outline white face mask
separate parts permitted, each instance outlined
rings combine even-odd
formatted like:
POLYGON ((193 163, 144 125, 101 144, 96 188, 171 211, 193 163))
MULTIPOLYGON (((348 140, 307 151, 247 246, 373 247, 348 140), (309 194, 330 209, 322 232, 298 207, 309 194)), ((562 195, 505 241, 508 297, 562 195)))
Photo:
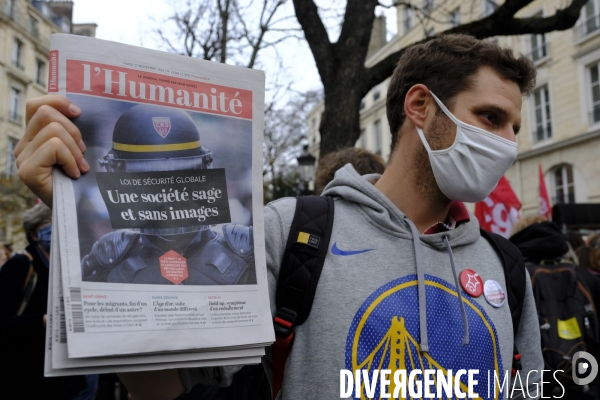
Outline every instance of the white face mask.
POLYGON ((444 195, 450 199, 466 202, 476 202, 484 200, 493 190, 502 176, 517 158, 517 144, 485 130, 458 120, 431 91, 432 96, 441 109, 457 126, 455 141, 449 148, 442 150, 431 150, 422 130, 417 127, 418 133, 422 142, 428 153, 431 166, 438 186, 444 195))

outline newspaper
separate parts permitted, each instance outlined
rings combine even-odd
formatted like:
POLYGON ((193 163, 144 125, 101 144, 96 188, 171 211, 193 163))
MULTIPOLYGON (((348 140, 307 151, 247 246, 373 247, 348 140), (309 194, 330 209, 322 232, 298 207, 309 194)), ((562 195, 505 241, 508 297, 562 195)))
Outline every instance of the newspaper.
POLYGON ((262 148, 264 73, 85 37, 57 34, 51 39, 49 92, 65 95, 83 111, 73 122, 80 130, 87 148, 84 156, 92 169, 76 181, 57 170, 54 174, 54 208, 51 278, 49 293, 46 375, 59 375, 70 369, 81 373, 219 365, 256 363, 264 353, 264 347, 274 340, 267 286, 262 207, 262 148))
MULTIPOLYGON (((111 372, 124 372, 173 368, 257 364, 264 353, 264 347, 225 351, 193 352, 166 354, 153 354, 123 357, 105 357, 68 359, 64 305, 62 297, 62 283, 60 277, 60 254, 57 241, 52 241, 50 268, 51 273, 48 299, 45 376, 57 376, 79 374, 93 374, 111 372)), ((55 211, 52 218, 56 220, 55 211)))

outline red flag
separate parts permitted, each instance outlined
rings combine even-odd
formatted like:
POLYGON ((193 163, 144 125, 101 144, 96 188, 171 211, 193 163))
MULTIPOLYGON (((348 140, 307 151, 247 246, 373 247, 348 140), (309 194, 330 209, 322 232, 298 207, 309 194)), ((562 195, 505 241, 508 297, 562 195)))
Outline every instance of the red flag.
POLYGON ((488 197, 475 205, 475 215, 478 219, 481 227, 491 232, 499 234, 505 237, 509 237, 513 224, 519 219, 519 211, 522 205, 512 189, 508 180, 503 176, 499 181, 496 187, 488 197))
POLYGON ((539 214, 546 216, 550 221, 552 216, 552 210, 551 205, 546 186, 543 172, 541 164, 539 166, 539 214))

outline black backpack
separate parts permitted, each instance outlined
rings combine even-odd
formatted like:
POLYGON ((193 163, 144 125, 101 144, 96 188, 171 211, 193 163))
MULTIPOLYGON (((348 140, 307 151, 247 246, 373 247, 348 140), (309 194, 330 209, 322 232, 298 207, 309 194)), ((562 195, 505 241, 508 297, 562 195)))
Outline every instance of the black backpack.
POLYGON ((573 355, 579 351, 590 351, 590 345, 599 341, 599 321, 589 289, 582 276, 578 273, 574 264, 557 262, 552 259, 539 264, 527 263, 526 265, 531 277, 532 287, 539 318, 542 348, 546 370, 563 370, 555 375, 564 386, 574 386, 571 369, 573 355))
MULTIPOLYGON (((333 224, 334 202, 330 196, 299 196, 297 200, 296 209, 282 261, 277 284, 276 297, 277 312, 274 321, 276 340, 273 346, 273 378, 271 384, 273 400, 277 395, 282 385, 285 363, 292 347, 295 327, 305 322, 309 316, 320 276, 328 249, 333 224)), ((501 260, 504 270, 507 293, 507 299, 511 312, 514 337, 517 334, 521 317, 526 285, 525 268, 521 253, 509 240, 481 229, 481 234, 492 246, 501 260)), ((513 348, 512 374, 521 369, 520 356, 516 348, 513 348)))

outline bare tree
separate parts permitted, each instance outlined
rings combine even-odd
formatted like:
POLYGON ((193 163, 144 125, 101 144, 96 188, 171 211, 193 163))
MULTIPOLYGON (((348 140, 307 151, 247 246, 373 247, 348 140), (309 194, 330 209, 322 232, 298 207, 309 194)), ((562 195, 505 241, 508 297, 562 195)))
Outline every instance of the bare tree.
MULTIPOLYGON (((266 105, 265 112, 264 140, 263 145, 263 174, 265 185, 265 201, 273 200, 283 195, 292 195, 282 188, 278 188, 277 185, 282 186, 298 187, 294 173, 295 159, 299 154, 301 145, 307 134, 307 127, 306 116, 309 110, 322 99, 322 91, 311 91, 296 94, 287 101, 280 95, 276 95, 274 99, 266 105)), ((279 91, 279 94, 286 93, 288 89, 279 91)))
POLYGON ((186 0, 185 4, 174 3, 174 13, 167 21, 167 28, 160 28, 156 31, 169 51, 193 57, 225 63, 227 62, 255 68, 260 50, 271 47, 294 35, 294 31, 285 29, 279 26, 293 16, 278 17, 278 12, 287 0, 262 0, 260 10, 254 6, 252 0, 243 4, 238 0, 186 0))
MULTIPOLYGON (((319 13, 319 9, 313 0, 293 0, 296 16, 314 57, 324 87, 325 103, 325 110, 320 127, 321 141, 319 154, 323 155, 341 148, 354 145, 360 134, 359 110, 361 99, 375 86, 387 79, 393 72, 394 67, 405 49, 400 49, 371 67, 365 67, 365 63, 376 7, 405 6, 419 11, 420 19, 427 15, 420 7, 416 7, 416 1, 398 1, 385 3, 377 0, 348 0, 345 10, 338 40, 333 43, 329 38, 326 26, 319 13)), ((507 0, 490 15, 447 30, 445 33, 465 33, 481 39, 496 36, 546 33, 557 30, 565 30, 574 26, 580 15, 581 9, 589 0, 567 0, 563 8, 558 9, 554 14, 546 17, 516 18, 515 14, 534 0, 507 0)))

